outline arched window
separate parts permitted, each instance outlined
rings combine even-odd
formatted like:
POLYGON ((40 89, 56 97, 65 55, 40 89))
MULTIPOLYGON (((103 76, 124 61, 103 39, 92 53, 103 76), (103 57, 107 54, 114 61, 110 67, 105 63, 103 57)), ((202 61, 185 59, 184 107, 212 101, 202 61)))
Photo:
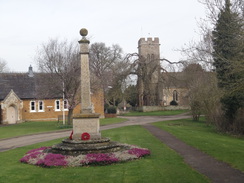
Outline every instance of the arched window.
POLYGON ((173 101, 178 101, 178 93, 175 89, 173 92, 173 101))

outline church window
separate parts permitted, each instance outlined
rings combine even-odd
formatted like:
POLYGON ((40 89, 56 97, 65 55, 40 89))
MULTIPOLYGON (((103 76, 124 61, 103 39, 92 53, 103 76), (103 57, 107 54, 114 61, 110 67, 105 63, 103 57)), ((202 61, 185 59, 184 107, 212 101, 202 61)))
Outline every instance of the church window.
POLYGON ((175 89, 173 92, 173 101, 178 101, 178 93, 175 89))
POLYGON ((36 102, 35 101, 31 101, 30 104, 30 112, 36 112, 36 102))
POLYGON ((39 101, 38 104, 38 111, 40 112, 44 112, 44 102, 43 101, 39 101))
POLYGON ((61 110, 60 107, 60 100, 55 100, 55 111, 60 111, 61 110))

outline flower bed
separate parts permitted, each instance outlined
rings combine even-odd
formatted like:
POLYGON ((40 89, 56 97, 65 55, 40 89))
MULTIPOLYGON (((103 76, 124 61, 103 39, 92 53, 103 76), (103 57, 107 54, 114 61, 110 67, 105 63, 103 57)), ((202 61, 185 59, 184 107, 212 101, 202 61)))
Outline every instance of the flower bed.
POLYGON ((107 165, 115 163, 128 161, 136 159, 138 159, 145 156, 150 155, 150 151, 149 150, 144 148, 140 148, 136 146, 129 145, 131 149, 110 153, 106 153, 88 154, 76 156, 71 156, 58 154, 48 153, 42 152, 45 150, 52 147, 43 147, 36 149, 31 150, 26 153, 24 157, 20 159, 20 162, 45 167, 65 166, 69 166, 73 167, 78 166, 100 165, 107 165))

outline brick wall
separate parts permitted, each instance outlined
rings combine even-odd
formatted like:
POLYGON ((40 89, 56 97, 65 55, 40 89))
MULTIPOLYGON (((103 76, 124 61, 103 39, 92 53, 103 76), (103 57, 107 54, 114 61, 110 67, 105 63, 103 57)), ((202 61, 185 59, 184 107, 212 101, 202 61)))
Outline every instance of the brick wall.
MULTIPOLYGON (((56 111, 55 108, 55 99, 46 99, 41 101, 43 101, 43 111, 40 111, 38 107, 38 104, 39 100, 23 100, 22 118, 24 121, 49 120, 57 120, 58 116, 58 115, 62 115, 64 113, 60 110, 56 111), (31 111, 31 109, 30 105, 31 101, 34 101, 36 110, 35 111, 31 111)), ((62 109, 62 100, 60 100, 60 109, 62 109)), ((65 112, 66 116, 68 112, 66 110, 65 112)))
MULTIPOLYGON (((63 100, 61 99, 47 99, 43 100, 40 101, 43 101, 43 110, 41 111, 40 112, 38 104, 40 100, 23 100, 22 119, 24 121, 34 121, 53 120, 58 120, 58 116, 63 115, 63 110, 62 112, 63 106, 63 100), (55 102, 56 100, 60 100, 60 110, 55 110, 55 102), (35 101, 35 111, 32 111, 30 105, 31 101, 35 101)), ((104 101, 103 94, 102 90, 91 95, 91 99, 94 106, 94 109, 96 113, 100 113, 101 114, 101 118, 104 118, 104 101)), ((75 108, 73 112, 75 114, 79 114, 81 110, 81 106, 80 104, 75 107, 75 108)), ((68 115, 68 111, 65 111, 65 115, 68 115)))
POLYGON ((103 90, 101 89, 99 90, 98 90, 94 93, 91 95, 91 100, 94 106, 94 108, 95 112, 101 114, 100 118, 104 118, 104 97, 103 90))

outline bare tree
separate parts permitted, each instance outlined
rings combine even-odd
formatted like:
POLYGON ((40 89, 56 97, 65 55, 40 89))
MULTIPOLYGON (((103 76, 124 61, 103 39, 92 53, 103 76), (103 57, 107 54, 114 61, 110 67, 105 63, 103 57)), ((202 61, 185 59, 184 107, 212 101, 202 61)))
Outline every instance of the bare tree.
POLYGON ((0 58, 0 73, 9 72, 9 68, 7 67, 7 63, 4 59, 0 58))
POLYGON ((90 58, 90 67, 91 71, 97 78, 100 82, 104 90, 110 85, 113 79, 113 75, 114 73, 113 71, 115 66, 122 58, 122 48, 118 45, 112 45, 112 47, 108 47, 103 43, 93 43, 90 48, 89 52, 90 58))
POLYGON ((39 97, 44 97, 44 98, 52 96, 57 96, 62 97, 63 94, 65 98, 68 102, 68 110, 69 108, 68 117, 68 122, 71 123, 72 113, 73 115, 73 110, 76 106, 76 105, 80 103, 80 98, 77 94, 80 88, 80 59, 79 55, 78 44, 74 45, 74 42, 60 41, 57 39, 50 39, 47 43, 43 44, 38 50, 36 59, 40 72, 46 74, 40 74, 39 80, 42 84, 38 91, 39 91, 39 97))
POLYGON ((111 104, 115 105, 115 101, 121 100, 121 82, 124 78, 124 73, 127 67, 127 66, 123 59, 122 58, 122 48, 118 45, 113 45, 110 47, 106 46, 105 43, 93 43, 90 48, 90 66, 92 77, 92 81, 92 85, 103 89, 105 96, 105 101, 107 104, 111 104))

